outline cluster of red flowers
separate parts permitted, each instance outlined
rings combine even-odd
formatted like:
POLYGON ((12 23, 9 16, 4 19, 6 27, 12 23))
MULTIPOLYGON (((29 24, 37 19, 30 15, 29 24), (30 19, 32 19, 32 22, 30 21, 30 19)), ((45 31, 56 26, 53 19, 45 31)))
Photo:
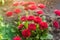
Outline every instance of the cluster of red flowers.
MULTIPOLYGON (((35 13, 37 13, 38 14, 38 16, 32 16, 30 15, 30 16, 23 16, 20 18, 20 20, 22 23, 18 27, 19 30, 21 30, 21 33, 24 38, 27 38, 31 36, 31 33, 32 31, 36 31, 37 28, 37 23, 39 27, 38 27, 40 30, 45 30, 45 29, 48 29, 48 23, 47 22, 42 21, 42 18, 40 17, 41 14, 44 14, 43 10, 41 10, 42 9, 46 8, 46 6, 44 4, 42 4, 41 3, 37 5, 35 4, 35 2, 17 2, 13 4, 13 7, 16 7, 20 5, 20 6, 23 6, 24 10, 28 11, 27 10, 32 10, 33 11, 34 9, 35 13), (27 26, 28 25, 26 29, 25 24, 24 24, 25 22, 28 22, 27 26), (40 8, 38 9, 38 8, 40 8), (39 9, 40 9, 40 10, 39 9), (23 23, 24 22, 24 23, 23 23), (23 30, 22 30, 23 29, 23 30)), ((21 9, 18 8, 13 9, 13 11, 8 11, 6 12, 6 16, 7 16, 9 17, 12 16, 15 13, 15 14, 18 14, 21 13, 21 9)), ((57 21, 53 21, 53 25, 55 28, 59 28, 59 23, 57 21)), ((60 16, 60 10, 57 10, 58 9, 54 10, 54 12, 57 16, 60 16)), ((13 40, 22 40, 20 36, 16 36, 13 38, 13 40)))
MULTIPOLYGON (((18 5, 24 6, 25 11, 26 10, 31 9, 29 10, 36 10, 36 11, 37 14, 43 14, 43 11, 41 10, 37 10, 35 9, 40 8, 45 8, 45 5, 43 4, 38 4, 38 6, 34 3, 36 2, 17 2, 12 5, 14 6, 20 6, 18 5)), ((21 12, 22 11, 18 8, 16 9, 15 9, 12 11, 7 11, 6 14, 8 16, 12 16, 14 12, 15 13, 17 14, 21 12)))
POLYGON ((31 16, 25 17, 27 16, 23 16, 19 19, 22 21, 28 21, 26 20, 30 21, 34 21, 36 23, 40 23, 42 20, 42 18, 37 16, 35 17, 36 16, 31 16))
MULTIPOLYGON (((25 25, 22 23, 18 27, 19 30, 22 30, 22 33, 21 33, 24 38, 30 37, 31 36, 31 31, 36 31, 37 28, 37 25, 36 24, 38 24, 39 25, 39 28, 40 30, 44 30, 48 28, 48 25, 47 22, 43 22, 41 17, 38 16, 31 16, 31 15, 27 17, 27 16, 23 16, 20 18, 20 21, 25 22, 28 21, 28 27, 27 28, 25 28, 25 25), (29 22, 33 22, 33 23, 29 23, 29 22), (23 29, 23 30, 22 29, 23 29)), ((35 2, 16 2, 16 3, 13 3, 13 6, 17 7, 16 6, 19 6, 19 5, 24 7, 24 10, 35 10, 35 11, 37 14, 40 15, 44 13, 41 9, 45 8, 46 6, 44 4, 42 4, 41 3, 37 5, 35 4, 35 2), (38 8, 41 8, 40 10, 37 10, 38 8)), ((21 13, 21 10, 19 8, 13 9, 13 11, 8 11, 6 12, 6 16, 7 16, 9 17, 13 15, 13 13, 15 13, 18 14, 21 13)), ((16 36, 13 38, 13 40, 22 40, 20 36, 16 36)))
MULTIPOLYGON (((48 23, 47 22, 42 21, 42 18, 38 16, 31 16, 31 15, 30 16, 23 16, 20 18, 20 21, 25 22, 28 21, 28 24, 27 24, 28 25, 26 29, 24 23, 21 23, 18 27, 18 29, 23 31, 21 31, 22 33, 21 33, 24 38, 26 38, 31 36, 31 31, 36 31, 37 28, 37 24, 40 26, 38 27, 40 30, 44 30, 48 28, 48 23), (34 22, 32 23, 32 22, 34 22), (30 22, 31 22, 31 23, 30 22), (23 29, 23 30, 22 29, 23 29)), ((24 10, 35 10, 35 11, 37 14, 40 15, 44 13, 41 9, 45 8, 46 6, 44 4, 42 4, 41 3, 37 5, 35 4, 35 2, 21 2, 20 3, 18 2, 13 4, 13 6, 19 6, 20 5, 24 7, 24 10), (41 8, 40 10, 37 10, 38 8, 41 8)), ((12 16, 13 15, 13 13, 15 13, 18 14, 21 13, 21 10, 19 8, 14 9, 13 11, 8 11, 6 12, 6 16, 12 16)), ((21 37, 17 36, 13 38, 13 40, 22 40, 21 37)), ((60 10, 56 10, 54 11, 56 15, 60 16, 60 10)), ((59 25, 58 25, 58 22, 54 21, 53 24, 57 29, 59 25)))
POLYGON ((27 7, 27 9, 34 10, 38 8, 45 8, 45 5, 43 4, 38 4, 38 6, 36 6, 35 2, 21 2, 20 5, 25 6, 25 10, 27 7))
POLYGON ((6 16, 10 17, 11 16, 15 13, 17 14, 21 13, 21 10, 19 9, 15 9, 12 11, 8 11, 6 12, 6 16))
MULTIPOLYGON (((30 23, 28 25, 28 30, 27 28, 22 31, 22 35, 25 39, 26 38, 31 36, 31 31, 35 31, 36 29, 36 24, 34 24, 37 23, 39 24, 39 28, 40 30, 44 30, 48 28, 48 26, 47 22, 43 22, 41 17, 28 16, 28 18, 25 16, 24 15, 21 19, 21 21, 25 22, 26 21, 30 22, 28 21, 34 21, 35 23, 30 23)), ((20 30, 24 27, 24 24, 20 24, 18 27, 19 31, 20 30)), ((17 37, 14 37, 13 40, 21 40, 21 37, 20 39, 17 35, 17 37)))
MULTIPOLYGON (((57 30, 59 27, 59 22, 55 20, 53 21, 53 25, 57 30)), ((56 9, 55 8, 54 12, 56 16, 60 16, 60 10, 56 9)))
MULTIPOLYGON (((44 30, 48 28, 48 26, 47 22, 43 22, 41 17, 36 17, 38 16, 34 17, 36 16, 27 16, 29 17, 24 16, 20 18, 20 21, 24 22, 29 21, 27 22, 34 21, 34 23, 28 23, 28 27, 27 28, 29 29, 24 29, 22 32, 23 37, 26 37, 24 38, 29 37, 31 36, 31 31, 36 31, 37 27, 37 25, 35 23, 39 24, 39 28, 40 30, 44 30)), ((18 27, 19 30, 20 28, 20 30, 24 28, 24 24, 20 24, 18 27)))

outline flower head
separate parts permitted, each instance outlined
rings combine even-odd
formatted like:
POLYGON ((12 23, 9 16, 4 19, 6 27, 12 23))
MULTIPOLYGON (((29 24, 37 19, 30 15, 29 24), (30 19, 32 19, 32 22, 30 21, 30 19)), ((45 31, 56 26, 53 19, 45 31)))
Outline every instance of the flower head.
POLYGON ((36 25, 34 24, 29 24, 28 27, 29 30, 34 30, 35 32, 36 29, 36 25))
POLYGON ((60 16, 60 10, 55 9, 54 12, 56 15, 60 16))
POLYGON ((22 29, 24 25, 22 24, 21 23, 18 27, 18 29, 22 29))
POLYGON ((27 19, 27 17, 25 16, 23 16, 19 19, 22 21, 26 21, 27 19))
POLYGON ((18 14, 19 13, 22 11, 19 9, 14 9, 14 12, 18 14))
POLYGON ((37 16, 38 17, 34 18, 34 22, 39 23, 42 21, 42 18, 37 16))
POLYGON ((20 36, 16 36, 12 39, 15 40, 21 40, 21 37, 20 36))
POLYGON ((13 12, 11 11, 7 11, 6 14, 6 16, 12 16, 13 14, 13 12))
POLYGON ((44 30, 48 28, 48 26, 47 22, 41 22, 39 25, 41 26, 39 28, 42 30, 44 30))
POLYGON ((38 4, 38 7, 41 8, 45 8, 45 5, 43 4, 38 4))
POLYGON ((34 16, 28 16, 27 20, 30 21, 34 20, 34 16))
POLYGON ((58 21, 53 21, 53 25, 56 29, 59 28, 59 25, 58 21))
POLYGON ((30 5, 27 7, 31 10, 33 10, 37 9, 37 6, 34 4, 30 5))
POLYGON ((41 10, 37 10, 36 12, 39 16, 39 14, 43 14, 43 11, 41 10))
POLYGON ((26 29, 22 31, 22 35, 25 39, 26 38, 31 36, 31 32, 27 29, 26 29))
POLYGON ((34 2, 30 1, 32 2, 28 2, 29 5, 34 4, 36 3, 34 2))
POLYGON ((20 3, 22 6, 29 6, 27 5, 35 4, 35 2, 24 2, 24 1, 20 3))

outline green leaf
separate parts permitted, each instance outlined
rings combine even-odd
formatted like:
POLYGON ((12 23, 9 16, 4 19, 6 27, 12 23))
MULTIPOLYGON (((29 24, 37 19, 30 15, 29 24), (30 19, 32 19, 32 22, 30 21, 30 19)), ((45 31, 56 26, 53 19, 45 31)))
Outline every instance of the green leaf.
POLYGON ((17 22, 17 25, 20 25, 20 22, 17 22))
POLYGON ((50 27, 48 27, 48 30, 52 30, 52 28, 50 27))
POLYGON ((36 39, 39 39, 39 35, 38 36, 37 34, 36 39))
POLYGON ((28 38, 25 40, 32 40, 32 38, 28 38))
POLYGON ((53 39, 53 36, 51 34, 47 34, 47 36, 43 37, 45 36, 41 36, 41 38, 42 40, 47 39, 53 39))
POLYGON ((46 17, 44 16, 42 16, 42 20, 45 21, 46 21, 46 17))
POLYGON ((4 0, 0 0, 2 1, 2 5, 4 5, 5 1, 4 0))
POLYGON ((0 14, 0 23, 3 19, 1 15, 0 14))
POLYGON ((28 28, 28 22, 27 20, 24 24, 25 28, 28 28))
POLYGON ((15 29, 14 27, 13 29, 14 26, 10 24, 6 24, 2 22, 0 24, 0 34, 3 34, 1 35, 0 35, 0 39, 6 40, 5 39, 9 40, 13 40, 12 39, 15 34, 14 28, 15 29))

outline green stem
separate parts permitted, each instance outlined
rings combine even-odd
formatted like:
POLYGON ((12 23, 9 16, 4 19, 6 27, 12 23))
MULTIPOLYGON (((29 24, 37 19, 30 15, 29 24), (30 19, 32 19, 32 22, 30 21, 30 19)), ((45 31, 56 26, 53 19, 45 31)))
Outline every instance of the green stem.
POLYGON ((41 36, 39 32, 39 40, 40 40, 40 36, 41 36))

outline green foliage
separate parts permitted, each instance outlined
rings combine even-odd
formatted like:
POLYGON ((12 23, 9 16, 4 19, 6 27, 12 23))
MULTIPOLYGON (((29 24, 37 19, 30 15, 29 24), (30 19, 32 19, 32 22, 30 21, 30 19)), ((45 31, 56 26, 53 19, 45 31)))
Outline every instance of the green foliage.
POLYGON ((42 39, 40 40, 45 40, 43 39, 47 40, 49 39, 49 40, 53 39, 53 36, 51 34, 47 33, 47 36, 43 36, 39 37, 42 39))
POLYGON ((14 25, 10 24, 6 24, 2 23, 0 25, 0 33, 2 36, 2 38, 0 38, 1 39, 3 39, 12 40, 13 36, 17 33, 16 32, 14 28, 14 25))
POLYGON ((28 21, 27 21, 24 23, 26 29, 27 27, 28 29, 28 21))
POLYGON ((5 1, 4 0, 0 0, 0 4, 4 5, 5 3, 5 1))
POLYGON ((15 26, 11 24, 7 24, 3 22, 3 18, 1 16, 0 19, 0 40, 6 40, 4 39, 8 40, 12 40, 13 36, 16 35, 16 27, 15 26))

